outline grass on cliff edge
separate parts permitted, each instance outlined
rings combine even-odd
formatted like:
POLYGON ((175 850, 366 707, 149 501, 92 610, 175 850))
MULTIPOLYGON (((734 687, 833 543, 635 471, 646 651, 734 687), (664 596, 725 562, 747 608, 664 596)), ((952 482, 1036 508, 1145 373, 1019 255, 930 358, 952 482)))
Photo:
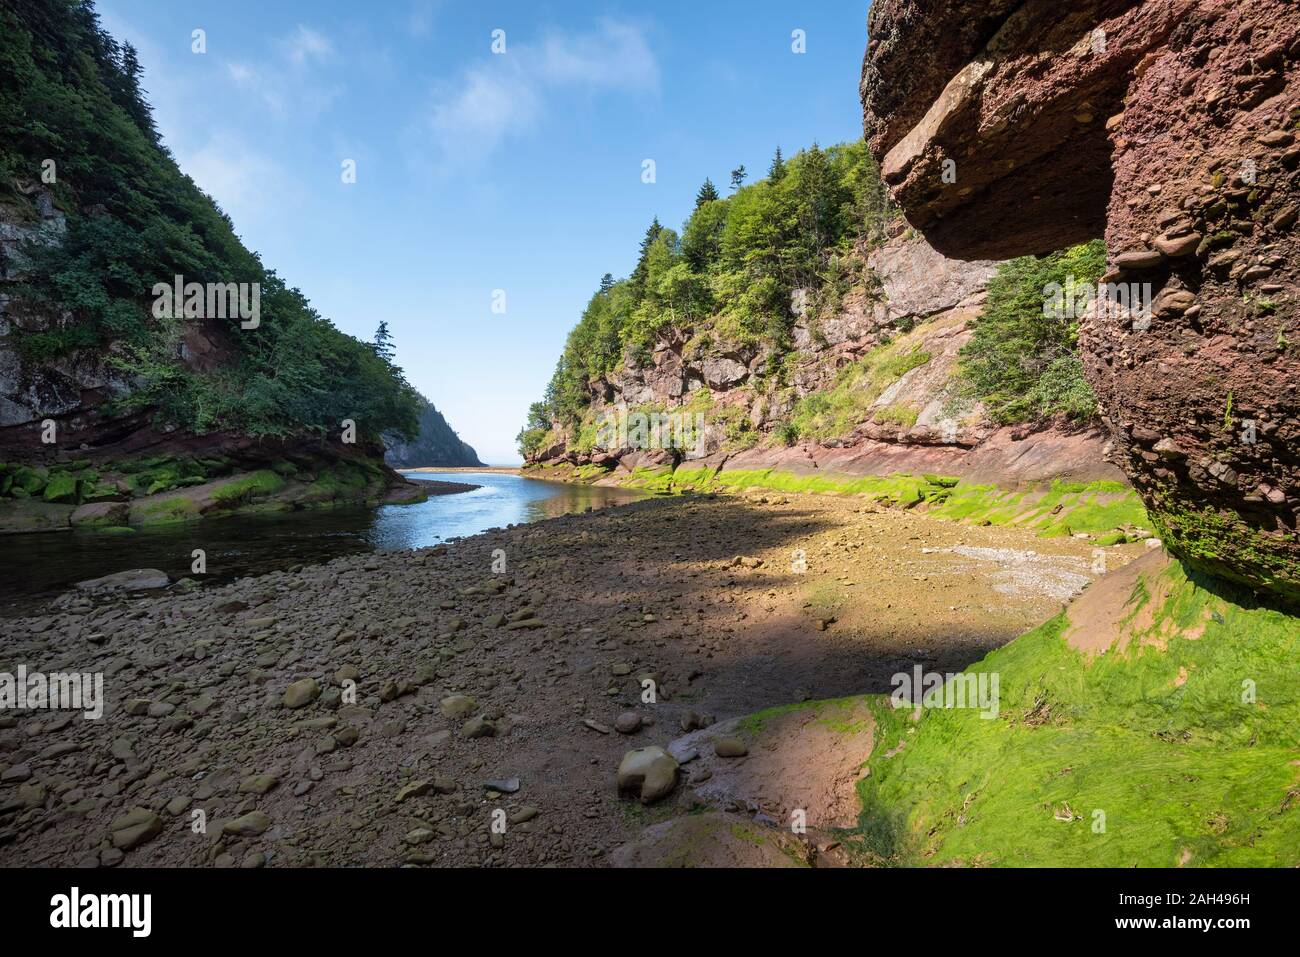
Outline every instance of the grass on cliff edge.
POLYGON ((1066 643, 1066 614, 1058 615, 967 670, 999 674, 1000 713, 986 720, 975 710, 894 710, 886 697, 872 699, 877 721, 876 746, 858 790, 863 803, 859 826, 865 849, 897 865, 1048 866, 1297 866, 1300 857, 1300 619, 1255 604, 1249 594, 1187 574, 1173 562, 1136 580, 1118 630, 1129 640, 1091 658, 1066 643))

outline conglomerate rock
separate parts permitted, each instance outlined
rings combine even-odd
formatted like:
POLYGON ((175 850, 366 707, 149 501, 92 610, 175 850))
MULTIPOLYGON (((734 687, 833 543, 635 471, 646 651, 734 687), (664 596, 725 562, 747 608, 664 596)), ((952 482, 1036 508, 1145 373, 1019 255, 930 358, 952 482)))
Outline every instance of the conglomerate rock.
POLYGON ((1240 4, 1217 0, 1093 0, 1072 3, 953 0, 878 0, 872 6, 862 89, 867 137, 887 183, 911 223, 944 255, 970 259, 1039 254, 1105 234, 1110 269, 1096 298, 1083 309, 1080 342, 1089 378, 1098 395, 1119 456, 1173 552, 1197 568, 1300 601, 1300 363, 1296 358, 1300 259, 1297 241, 1300 104, 1300 5, 1279 0, 1240 4))

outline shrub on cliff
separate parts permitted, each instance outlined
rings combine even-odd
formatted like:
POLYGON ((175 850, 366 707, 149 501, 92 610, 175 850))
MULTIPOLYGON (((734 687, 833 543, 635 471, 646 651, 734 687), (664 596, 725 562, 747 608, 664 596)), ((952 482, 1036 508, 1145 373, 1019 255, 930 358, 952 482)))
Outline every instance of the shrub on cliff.
POLYGON ((987 304, 975 326, 971 341, 962 350, 957 389, 962 396, 981 400, 993 421, 1008 424, 1063 414, 1077 421, 1087 421, 1097 414, 1096 399, 1084 376, 1077 349, 1079 316, 1057 315, 1045 305, 1047 290, 1054 282, 1063 287, 1097 283, 1105 268, 1105 246, 1099 240, 1041 257, 1025 257, 1004 262, 988 286, 987 304))
POLYGON ((828 389, 811 393, 796 403, 788 428, 781 433, 783 438, 789 445, 798 437, 822 440, 847 436, 861 423, 873 420, 901 425, 903 418, 911 417, 908 427, 915 422, 915 415, 894 407, 873 412, 872 406, 887 388, 911 370, 929 362, 932 356, 918 347, 908 347, 899 341, 875 349, 862 358, 842 368, 837 375, 835 384, 828 389))

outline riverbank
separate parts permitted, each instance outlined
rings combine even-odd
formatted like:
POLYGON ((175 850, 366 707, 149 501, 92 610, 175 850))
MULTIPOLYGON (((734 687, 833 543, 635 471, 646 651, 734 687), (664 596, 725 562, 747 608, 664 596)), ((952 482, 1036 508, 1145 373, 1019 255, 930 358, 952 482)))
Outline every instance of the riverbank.
POLYGON ((240 455, 163 455, 97 462, 90 459, 44 464, 0 463, 0 536, 77 530, 126 535, 135 530, 222 517, 277 514, 313 509, 388 504, 417 504, 430 496, 467 492, 478 486, 451 482, 410 482, 361 450, 352 453, 261 450, 257 457, 242 449, 240 455))
MULTIPOLYGON (((193 592, 140 597, 3 623, 0 668, 103 672, 107 705, 99 722, 54 712, 9 712, 0 718, 0 840, 11 864, 322 865, 601 865, 647 826, 734 804, 712 751, 682 767, 677 789, 648 806, 619 797, 614 782, 628 750, 669 744, 687 728, 796 702, 889 691, 891 675, 912 670, 958 671, 1049 617, 1098 575, 1093 542, 1010 527, 964 525, 852 497, 753 494, 662 498, 473 536, 448 547, 358 556, 193 592), (505 835, 490 831, 497 809, 507 822, 505 835), (643 702, 644 679, 654 681, 655 703, 643 702), (196 811, 204 812, 206 835, 192 830, 196 811), (355 681, 355 704, 342 699, 355 681)), ((825 786, 803 805, 840 810, 809 828, 838 822, 854 784, 835 748, 824 746, 768 773, 755 804, 777 814, 793 777, 825 786)), ((1147 553, 1142 543, 1106 547, 1110 568, 1147 553)), ((830 841, 823 850, 839 863, 855 859, 830 841)))
POLYGON ((481 473, 496 474, 507 474, 516 475, 521 474, 521 467, 511 466, 452 467, 431 467, 405 468, 399 471, 406 473, 435 474, 481 473))
POLYGON ((635 501, 648 495, 639 491, 535 481, 505 474, 470 473, 453 476, 407 475, 424 500, 399 506, 378 504, 261 511, 205 516, 201 521, 169 523, 116 531, 76 528, 62 534, 7 535, 0 557, 0 618, 36 614, 56 598, 80 595, 74 585, 125 569, 150 567, 169 576, 177 588, 213 588, 241 578, 323 563, 345 555, 425 548, 488 530, 635 501))

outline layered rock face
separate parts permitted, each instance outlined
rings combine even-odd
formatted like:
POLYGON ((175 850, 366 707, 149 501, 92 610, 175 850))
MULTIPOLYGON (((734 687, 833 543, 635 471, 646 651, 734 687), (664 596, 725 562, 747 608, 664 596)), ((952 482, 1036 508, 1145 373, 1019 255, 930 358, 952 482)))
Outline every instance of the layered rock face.
POLYGON ((593 384, 592 409, 597 418, 619 407, 700 410, 699 396, 708 394, 699 446, 684 451, 601 448, 582 450, 570 433, 541 449, 531 463, 597 465, 624 471, 671 464, 722 471, 776 469, 796 474, 833 473, 852 476, 931 472, 1009 485, 1063 478, 1083 481, 1124 479, 1118 469, 1102 460, 1105 436, 1100 428, 1062 423, 1002 427, 990 419, 979 402, 953 405, 952 392, 962 347, 969 343, 997 262, 949 260, 899 224, 895 234, 880 246, 855 253, 869 277, 867 293, 853 292, 830 314, 802 317, 791 330, 795 352, 788 365, 788 387, 780 387, 764 376, 772 356, 763 346, 709 339, 706 347, 679 334, 662 339, 644 367, 629 359, 619 369, 593 384), (891 341, 898 352, 924 355, 924 360, 887 386, 848 432, 818 441, 806 439, 789 446, 774 436, 804 397, 832 388, 845 367, 891 341), (747 427, 744 442, 734 434, 739 422, 747 427))
POLYGON ((876 0, 862 84, 866 133, 887 182, 911 223, 947 256, 975 258, 1037 254, 1105 234, 1111 268, 1098 300, 1084 310, 1079 342, 1120 458, 1172 550, 1192 566, 1300 602, 1300 369, 1296 305, 1300 292, 1300 245, 1295 237, 1300 187, 1300 6, 1279 0, 1234 5, 1224 0, 1087 0, 1071 4, 958 0, 876 0))
MULTIPOLYGON (((89 453, 109 457, 149 451, 161 445, 175 444, 177 437, 153 424, 151 409, 114 409, 111 402, 128 397, 138 385, 129 374, 114 365, 115 348, 76 348, 56 358, 36 360, 24 356, 18 344, 22 335, 52 332, 76 321, 70 313, 23 301, 17 294, 28 264, 24 250, 29 244, 56 245, 65 241, 66 215, 55 207, 52 194, 41 186, 24 190, 31 195, 35 218, 0 203, 0 459, 37 463, 58 461, 61 450, 72 450, 77 458, 89 453), (55 421, 61 441, 55 446, 45 446, 40 439, 44 421, 55 421)), ((214 321, 196 320, 187 326, 178 345, 185 366, 194 370, 212 370, 228 360, 230 353, 224 333, 214 321)))
POLYGON ((474 449, 461 440, 442 415, 427 398, 421 396, 422 406, 417 437, 408 443, 397 436, 385 437, 385 462, 393 468, 446 467, 465 467, 483 465, 474 449))

